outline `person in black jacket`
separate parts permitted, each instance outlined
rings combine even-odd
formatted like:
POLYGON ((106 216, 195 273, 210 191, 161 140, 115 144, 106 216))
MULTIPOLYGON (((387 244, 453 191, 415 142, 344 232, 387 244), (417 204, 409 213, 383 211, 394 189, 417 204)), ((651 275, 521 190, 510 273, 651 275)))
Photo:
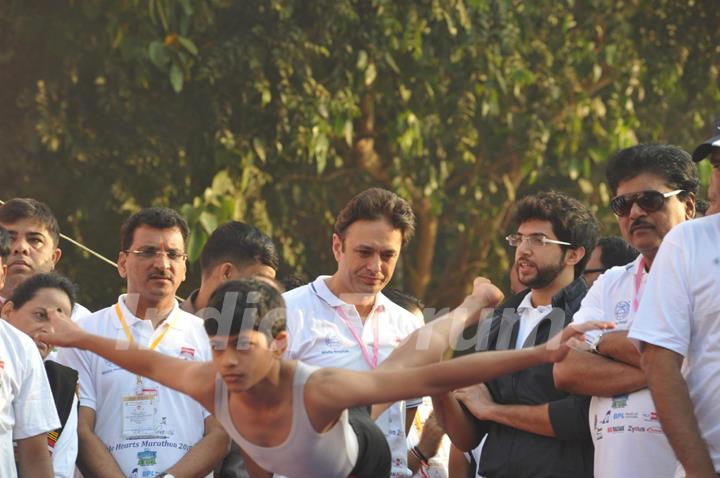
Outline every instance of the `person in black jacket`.
MULTIPOLYGON (((592 477, 593 463, 593 450, 587 419, 589 397, 569 394, 556 389, 553 382, 552 366, 540 365, 447 395, 433 397, 434 409, 454 444, 465 451, 473 450, 486 435, 478 466, 478 475, 490 478, 592 477)), ((580 276, 597 240, 598 223, 589 210, 576 200, 556 192, 547 192, 524 198, 518 203, 515 221, 518 225, 517 232, 506 237, 510 245, 515 248, 515 262, 520 282, 529 289, 512 296, 496 310, 491 318, 465 330, 454 351, 455 356, 484 351, 522 348, 543 343, 570 322, 587 290, 587 286, 580 276)))

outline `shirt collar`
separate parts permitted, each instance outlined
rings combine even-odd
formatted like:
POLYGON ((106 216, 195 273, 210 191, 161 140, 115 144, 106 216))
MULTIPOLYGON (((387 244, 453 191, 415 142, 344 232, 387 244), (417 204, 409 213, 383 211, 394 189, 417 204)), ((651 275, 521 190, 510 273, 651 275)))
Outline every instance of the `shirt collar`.
POLYGON ((552 309, 552 305, 543 305, 536 307, 533 306, 531 300, 532 292, 530 292, 525 295, 520 303, 517 308, 518 314, 527 310, 536 310, 540 312, 544 312, 548 309, 552 309))
MULTIPOLYGON (((125 302, 127 294, 121 294, 118 299, 124 318, 130 328, 134 327, 138 323, 142 322, 144 321, 137 317, 130 311, 125 302)), ((163 324, 169 319, 171 319, 176 314, 182 313, 177 300, 173 300, 173 308, 168 315, 163 324)), ((182 321, 178 320, 173 321, 173 328, 181 330, 182 328, 182 321)), ((115 316, 113 323, 116 329, 123 329, 122 325, 119 320, 115 316)), ((114 310, 113 311, 113 315, 115 315, 114 310)))
MULTIPOLYGON (((332 292, 327 285, 327 280, 332 276, 322 275, 317 277, 317 279, 311 283, 311 288, 316 295, 324 302, 333 308, 342 307, 350 305, 343 301, 332 292)), ((387 309, 387 305, 390 300, 380 292, 376 296, 373 310, 376 309, 381 312, 387 309)))

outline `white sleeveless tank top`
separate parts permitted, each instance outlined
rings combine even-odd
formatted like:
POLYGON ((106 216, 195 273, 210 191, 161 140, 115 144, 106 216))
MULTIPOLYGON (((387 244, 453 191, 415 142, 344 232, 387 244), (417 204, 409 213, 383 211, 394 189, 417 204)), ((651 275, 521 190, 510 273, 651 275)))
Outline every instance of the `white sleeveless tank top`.
POLYGON ((346 478, 355 466, 358 455, 358 444, 357 437, 349 424, 347 410, 343 411, 337 423, 329 430, 323 433, 317 433, 313 428, 307 416, 304 401, 304 386, 309 376, 319 368, 298 362, 294 373, 292 402, 293 414, 291 429, 285 442, 275 447, 261 447, 253 444, 243 438, 233 425, 228 406, 228 391, 220 375, 216 376, 215 393, 215 415, 233 440, 260 466, 266 470, 291 478, 346 478))

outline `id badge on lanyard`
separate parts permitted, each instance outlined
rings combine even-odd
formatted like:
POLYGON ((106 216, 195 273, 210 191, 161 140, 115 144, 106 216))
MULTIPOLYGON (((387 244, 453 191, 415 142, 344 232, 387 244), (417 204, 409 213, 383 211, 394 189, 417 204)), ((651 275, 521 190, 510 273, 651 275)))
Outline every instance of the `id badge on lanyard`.
MULTIPOLYGON (((144 385, 142 376, 137 375, 134 392, 122 397, 122 435, 125 440, 156 438, 167 438, 159 416, 159 389, 144 385)), ((129 343, 135 342, 132 334, 125 320, 120 306, 116 303, 115 310, 129 343)), ((152 350, 156 349, 174 323, 169 322, 165 330, 148 346, 152 350)))

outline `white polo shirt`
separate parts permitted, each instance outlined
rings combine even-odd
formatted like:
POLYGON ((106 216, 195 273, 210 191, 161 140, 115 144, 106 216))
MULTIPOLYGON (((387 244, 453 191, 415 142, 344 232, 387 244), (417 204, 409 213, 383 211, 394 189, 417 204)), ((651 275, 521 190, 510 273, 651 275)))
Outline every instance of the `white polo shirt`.
MULTIPOLYGON (((644 297, 630 331, 630 338, 669 349, 685 357, 685 362, 682 370, 702 436, 707 444, 716 472, 720 473, 720 264, 720 215, 713 215, 683 223, 673 228, 664 238, 649 275, 644 297)), ((676 476, 685 476, 679 466, 676 476)))
MULTIPOLYGON (((389 300, 382 293, 378 294, 372 310, 364 325, 354 305, 346 303, 332 293, 325 283, 330 276, 320 276, 314 282, 282 294, 288 307, 287 328, 289 336, 289 347, 285 358, 299 360, 311 365, 323 367, 333 367, 364 371, 370 371, 371 367, 348 326, 335 309, 342 308, 346 317, 360 336, 370 354, 373 354, 374 335, 373 316, 377 314, 379 363, 386 359, 398 344, 412 332, 423 325, 421 319, 389 300)), ((392 477, 410 477, 411 473, 407 466, 407 445, 406 441, 404 403, 398 402, 381 415, 376 422, 388 440, 392 456, 392 477)))
MULTIPOLYGON (((675 466, 675 457, 659 423, 650 392, 648 388, 631 393, 612 397, 592 397, 589 410, 589 424, 595 449, 594 474, 595 478, 655 478, 672 477, 675 466)), ((600 276, 587 293, 573 319, 577 324, 593 320, 602 320, 615 323, 615 331, 628 330, 634 319, 633 303, 636 295, 635 287, 636 275, 641 264, 642 255, 628 265, 613 267, 600 276)), ((647 275, 642 271, 636 299, 640 301, 647 275)), ((585 335, 591 340, 603 331, 592 331, 585 335)))
POLYGON ((17 477, 13 447, 13 440, 20 440, 49 432, 60 427, 60 423, 42 359, 35 344, 31 338, 13 327, 4 320, 0 319, 0 476, 10 478, 17 477))
MULTIPOLYGON (((96 411, 95 433, 105 444, 125 475, 138 477, 153 476, 166 470, 179 461, 204 435, 204 421, 208 414, 201 405, 188 396, 158 384, 146 378, 142 380, 142 389, 157 390, 156 413, 157 437, 142 439, 125 438, 122 433, 123 419, 123 397, 134 395, 137 387, 137 376, 91 352, 64 348, 60 352, 58 361, 78 371, 80 388, 80 406, 92 408, 96 411)), ((120 295, 119 302, 123 316, 136 342, 147 345, 169 329, 155 350, 170 356, 197 361, 207 361, 211 359, 208 339, 203 327, 201 319, 180 310, 176 303, 168 318, 157 329, 153 328, 151 321, 139 319, 132 314, 125 304, 125 295, 120 295)), ((128 340, 114 307, 111 306, 79 320, 78 324, 88 332, 113 339, 128 340)))

